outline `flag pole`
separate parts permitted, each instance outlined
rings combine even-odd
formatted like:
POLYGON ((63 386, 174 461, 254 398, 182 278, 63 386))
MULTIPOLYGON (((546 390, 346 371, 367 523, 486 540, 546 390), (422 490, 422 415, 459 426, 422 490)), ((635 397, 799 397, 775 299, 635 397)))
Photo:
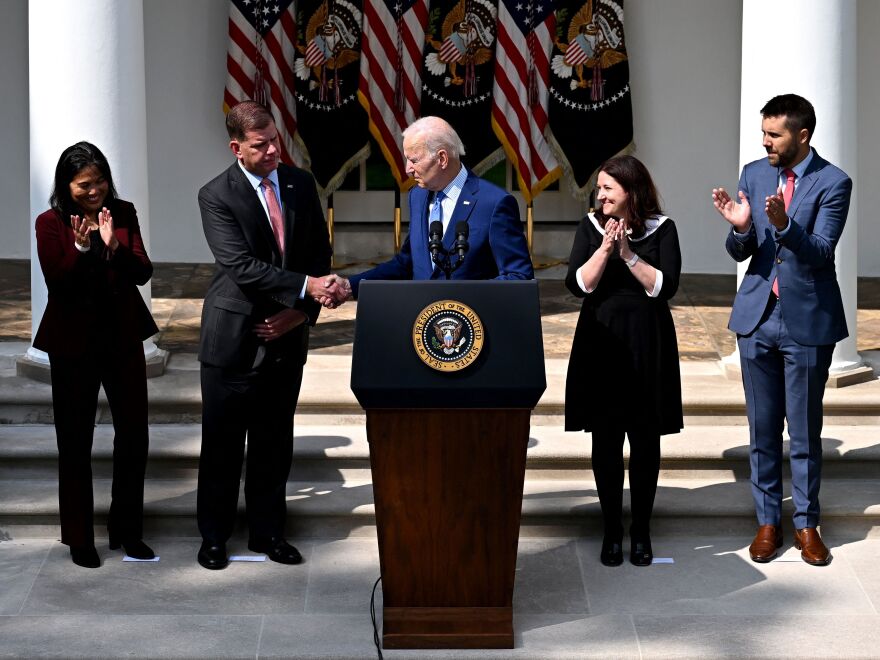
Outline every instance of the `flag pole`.
MULTIPOLYGON (((327 198, 327 226, 331 251, 334 247, 334 218, 333 195, 332 192, 327 198)), ((331 255, 331 269, 336 267, 335 249, 331 255)))
POLYGON ((530 200, 527 205, 527 227, 526 231, 527 243, 530 256, 532 255, 533 241, 533 204, 530 200))
POLYGON ((401 245, 401 219, 400 196, 400 191, 397 187, 394 192, 394 200, 395 205, 393 217, 394 247, 395 254, 399 253, 401 245))

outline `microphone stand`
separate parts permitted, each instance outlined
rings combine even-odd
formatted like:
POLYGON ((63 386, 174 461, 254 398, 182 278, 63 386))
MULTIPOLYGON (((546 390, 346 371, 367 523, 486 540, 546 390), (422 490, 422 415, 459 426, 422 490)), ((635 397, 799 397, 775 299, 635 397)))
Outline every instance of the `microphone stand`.
POLYGON ((467 224, 463 222, 458 223, 456 227, 456 240, 451 252, 446 250, 442 244, 442 224, 436 221, 431 223, 429 230, 429 249, 433 263, 442 270, 447 280, 451 279, 451 273, 458 269, 463 263, 466 254, 469 249, 467 224), (453 256, 457 258, 453 262, 453 256))

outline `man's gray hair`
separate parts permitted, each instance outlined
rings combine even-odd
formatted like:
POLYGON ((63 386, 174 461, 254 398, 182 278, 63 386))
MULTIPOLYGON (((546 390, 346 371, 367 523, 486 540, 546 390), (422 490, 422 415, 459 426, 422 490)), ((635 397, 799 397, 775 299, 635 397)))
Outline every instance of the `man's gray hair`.
POLYGON ((415 121, 404 130, 402 135, 405 140, 410 139, 418 144, 423 145, 428 152, 434 154, 442 149, 446 151, 450 157, 457 160, 465 154, 465 148, 459 136, 450 124, 440 117, 432 116, 426 116, 415 121))

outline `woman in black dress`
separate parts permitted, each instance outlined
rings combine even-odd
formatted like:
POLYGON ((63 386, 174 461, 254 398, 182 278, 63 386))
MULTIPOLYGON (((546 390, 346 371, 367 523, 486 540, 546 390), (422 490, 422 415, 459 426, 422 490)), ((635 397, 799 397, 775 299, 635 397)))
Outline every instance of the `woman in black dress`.
POLYGON ((653 559, 649 527, 660 466, 660 435, 680 432, 683 422, 677 340, 668 302, 678 288, 681 265, 680 249, 675 224, 661 212, 656 189, 647 168, 633 156, 616 156, 602 165, 598 174, 596 202, 599 208, 580 222, 572 249, 565 286, 576 296, 584 298, 572 346, 566 385, 565 430, 592 432, 592 462, 604 523, 604 536, 600 559, 607 566, 622 564, 622 499, 624 475, 623 445, 625 433, 630 443, 629 477, 631 498, 630 561, 637 566, 648 566, 653 559))

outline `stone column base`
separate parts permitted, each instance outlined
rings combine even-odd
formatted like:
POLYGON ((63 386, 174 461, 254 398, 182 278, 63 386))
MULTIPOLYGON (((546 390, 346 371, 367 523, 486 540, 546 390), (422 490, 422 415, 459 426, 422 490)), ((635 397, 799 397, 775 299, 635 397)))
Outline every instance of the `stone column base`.
MULTIPOLYGON (((874 370, 869 366, 859 365, 854 367, 832 372, 830 373, 826 384, 826 388, 840 388, 867 382, 875 379, 874 370)), ((728 379, 740 381, 742 377, 741 369, 738 358, 734 359, 729 359, 734 356, 729 356, 720 361, 720 368, 728 379)))
MULTIPOLYGON (((45 383, 51 383, 51 373, 49 363, 34 356, 28 352, 16 359, 16 375, 45 383)), ((169 352, 162 349, 155 348, 146 359, 146 374, 147 378, 162 376, 170 356, 169 352)))

